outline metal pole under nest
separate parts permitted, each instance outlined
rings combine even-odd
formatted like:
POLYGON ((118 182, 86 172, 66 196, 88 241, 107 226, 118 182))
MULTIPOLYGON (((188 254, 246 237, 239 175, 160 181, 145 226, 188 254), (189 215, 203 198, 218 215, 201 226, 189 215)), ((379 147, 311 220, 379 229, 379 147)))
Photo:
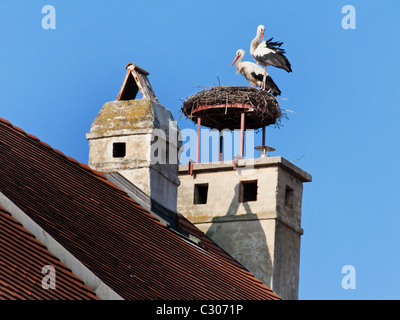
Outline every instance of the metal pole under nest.
POLYGON ((262 131, 262 155, 265 155, 266 152, 265 147, 265 132, 266 132, 265 128, 266 130, 265 126, 263 126, 262 131))
POLYGON ((245 122, 245 112, 242 112, 241 115, 241 139, 240 152, 240 156, 243 157, 244 157, 244 140, 245 122))
POLYGON ((200 131, 201 121, 201 117, 198 117, 197 120, 197 154, 197 158, 196 162, 199 163, 200 159, 200 131))
POLYGON ((222 131, 220 131, 219 144, 219 161, 222 161, 223 157, 223 136, 222 131))

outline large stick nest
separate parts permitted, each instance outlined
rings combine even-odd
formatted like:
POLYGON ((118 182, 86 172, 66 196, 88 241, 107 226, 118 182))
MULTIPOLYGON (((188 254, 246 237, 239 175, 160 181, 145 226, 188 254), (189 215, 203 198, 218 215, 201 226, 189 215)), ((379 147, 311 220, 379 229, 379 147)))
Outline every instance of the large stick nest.
POLYGON ((249 87, 217 86, 204 89, 186 99, 183 104, 181 109, 182 113, 190 119, 196 121, 199 116, 201 119, 201 124, 212 128, 216 128, 221 130, 225 128, 232 129, 240 129, 240 114, 246 110, 246 128, 257 129, 270 124, 276 124, 282 115, 278 101, 267 91, 249 87))

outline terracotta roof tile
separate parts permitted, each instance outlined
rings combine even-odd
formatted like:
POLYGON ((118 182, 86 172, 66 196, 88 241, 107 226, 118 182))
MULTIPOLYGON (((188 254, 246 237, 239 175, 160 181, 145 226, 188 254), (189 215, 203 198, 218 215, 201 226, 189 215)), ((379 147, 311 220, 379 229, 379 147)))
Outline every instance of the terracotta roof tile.
MULTIPOLYGON (((178 217, 180 227, 200 239, 202 248, 170 230, 132 199, 123 191, 107 181, 101 173, 91 170, 88 166, 62 154, 36 138, 24 133, 5 120, 0 119, 0 191, 111 288, 125 299, 280 299, 274 293, 182 216, 178 217)), ((6 287, 5 294, 12 295, 12 290, 6 287)))
POLYGON ((41 300, 54 300, 58 299, 65 300, 75 299, 90 300, 97 299, 96 295, 79 279, 51 253, 43 245, 6 211, 0 207, 0 300, 10 299, 41 300), (42 279, 47 275, 42 273, 42 267, 49 265, 55 268, 55 280, 56 290, 42 288, 42 279))

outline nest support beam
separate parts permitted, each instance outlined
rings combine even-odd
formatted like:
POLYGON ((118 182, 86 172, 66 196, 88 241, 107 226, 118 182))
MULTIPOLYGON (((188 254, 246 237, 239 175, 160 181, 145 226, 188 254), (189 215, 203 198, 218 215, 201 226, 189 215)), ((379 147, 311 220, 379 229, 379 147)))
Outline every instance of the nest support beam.
MULTIPOLYGON (((241 114, 240 119, 241 119, 240 124, 240 133, 241 131, 240 138, 240 157, 244 158, 244 138, 246 127, 246 113, 244 110, 241 114)), ((201 132, 201 116, 197 116, 197 140, 196 161, 198 163, 200 163, 200 154, 201 132)), ((222 161, 223 157, 223 136, 220 130, 219 143, 219 161, 222 161)), ((265 127, 263 127, 263 147, 265 143, 265 127)))
POLYGON ((242 113, 246 113, 247 127, 253 129, 257 129, 267 125, 273 124, 276 122, 276 118, 271 113, 268 109, 263 109, 249 105, 243 104, 220 104, 216 105, 212 105, 200 106, 192 109, 191 113, 187 117, 195 122, 200 116, 202 119, 202 125, 220 130, 225 129, 236 129, 240 128, 241 122, 241 117, 242 113))

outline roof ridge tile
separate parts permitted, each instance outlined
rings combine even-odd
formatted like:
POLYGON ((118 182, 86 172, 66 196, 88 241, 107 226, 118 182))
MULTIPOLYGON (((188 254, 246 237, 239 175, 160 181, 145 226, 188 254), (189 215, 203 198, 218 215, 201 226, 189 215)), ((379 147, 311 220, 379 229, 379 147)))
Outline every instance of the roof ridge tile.
POLYGON ((12 123, 9 121, 3 118, 0 118, 0 122, 1 122, 10 126, 12 126, 12 123))

